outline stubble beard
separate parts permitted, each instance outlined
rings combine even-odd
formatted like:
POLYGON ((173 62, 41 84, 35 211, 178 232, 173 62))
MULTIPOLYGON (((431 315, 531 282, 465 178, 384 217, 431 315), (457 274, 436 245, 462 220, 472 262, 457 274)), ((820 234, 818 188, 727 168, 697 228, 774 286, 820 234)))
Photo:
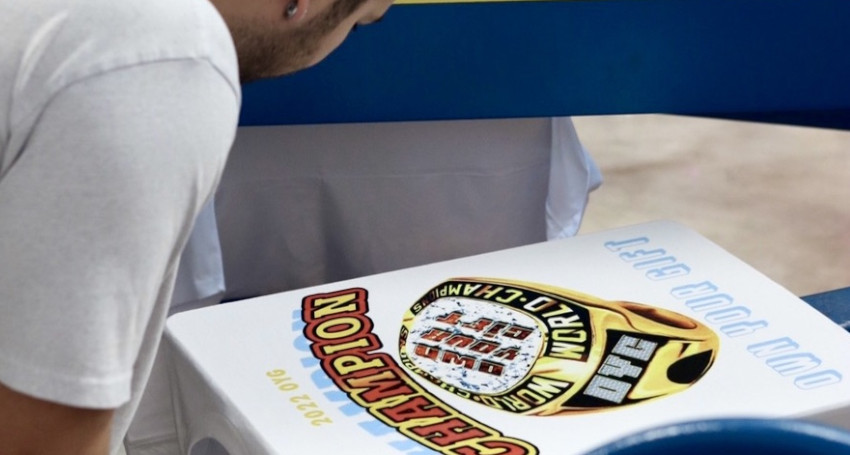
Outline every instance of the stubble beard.
POLYGON ((275 77, 293 73, 309 66, 321 40, 321 28, 307 24, 302 28, 294 30, 281 30, 273 24, 263 23, 256 21, 237 21, 230 24, 231 32, 235 43, 239 64, 240 80, 243 84, 255 80, 275 77))
POLYGON ((228 23, 236 48, 239 62, 240 78, 242 83, 294 73, 313 64, 323 40, 331 33, 366 0, 335 0, 326 12, 295 29, 283 30, 277 23, 245 20, 235 20, 228 23))

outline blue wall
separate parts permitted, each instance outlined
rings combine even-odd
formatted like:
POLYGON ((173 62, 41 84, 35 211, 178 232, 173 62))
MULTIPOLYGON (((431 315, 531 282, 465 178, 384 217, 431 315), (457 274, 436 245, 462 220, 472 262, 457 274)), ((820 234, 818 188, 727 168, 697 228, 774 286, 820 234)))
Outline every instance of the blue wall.
POLYGON ((385 19, 377 24, 359 28, 339 50, 315 67, 284 78, 245 85, 243 125, 640 113, 674 113, 751 118, 754 113, 769 119, 804 123, 811 113, 822 112, 816 122, 840 121, 850 106, 850 60, 846 51, 850 36, 850 0, 601 0, 571 1, 408 5, 393 6, 385 19))

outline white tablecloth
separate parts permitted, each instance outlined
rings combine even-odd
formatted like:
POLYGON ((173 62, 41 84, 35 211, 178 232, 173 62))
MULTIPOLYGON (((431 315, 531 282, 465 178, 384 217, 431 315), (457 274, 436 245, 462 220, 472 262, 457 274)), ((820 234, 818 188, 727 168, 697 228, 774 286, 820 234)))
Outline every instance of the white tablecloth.
POLYGON ((570 236, 576 233, 591 191, 601 184, 600 173, 580 142, 570 118, 507 119, 292 126, 240 128, 216 200, 227 287, 225 299, 239 299, 330 282, 556 238, 570 236))

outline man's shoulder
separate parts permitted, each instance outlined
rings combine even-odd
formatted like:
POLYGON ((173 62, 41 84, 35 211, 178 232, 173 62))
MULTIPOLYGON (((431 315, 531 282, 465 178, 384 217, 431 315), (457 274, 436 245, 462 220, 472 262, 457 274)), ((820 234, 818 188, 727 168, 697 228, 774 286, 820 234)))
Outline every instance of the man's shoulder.
POLYGON ((237 77, 236 58, 231 37, 224 22, 209 0, 83 0, 82 12, 77 19, 79 24, 86 28, 89 15, 98 15, 96 22, 99 32, 88 29, 89 39, 94 39, 106 52, 118 54, 113 56, 118 65, 124 64, 145 63, 152 61, 176 59, 208 59, 229 77, 237 77))
MULTIPOLYGON (((7 141, 13 129, 24 131, 18 135, 23 138, 50 100, 76 84, 99 76, 155 64, 176 65, 188 61, 207 66, 214 76, 225 80, 238 104, 240 97, 239 75, 235 49, 226 25, 209 0, 27 0, 23 1, 0 1, 0 27, 3 37, 0 41, 0 107, 0 145, 7 141)), ((183 84, 193 84, 192 78, 179 78, 183 84)), ((218 90, 225 85, 208 85, 218 90)), ((0 149, 0 160, 7 160, 0 149)), ((138 82, 153 82, 148 79, 138 82)))
POLYGON ((22 67, 36 69, 42 74, 51 74, 50 85, 56 86, 104 72, 142 64, 185 59, 207 60, 232 84, 238 85, 238 71, 234 47, 226 25, 208 0, 80 0, 29 0, 24 8, 11 12, 19 16, 25 26, 18 28, 18 43, 22 67))

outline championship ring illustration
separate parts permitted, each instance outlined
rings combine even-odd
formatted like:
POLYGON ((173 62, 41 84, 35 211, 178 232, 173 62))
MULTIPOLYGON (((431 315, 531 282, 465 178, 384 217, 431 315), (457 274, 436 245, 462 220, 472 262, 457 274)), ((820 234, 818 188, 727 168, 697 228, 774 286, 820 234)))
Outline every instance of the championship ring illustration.
POLYGON ((439 284, 414 303, 404 316, 399 343, 401 363, 409 370, 459 397, 496 409, 516 414, 546 416, 611 409, 669 395, 686 389, 706 374, 713 363, 719 347, 719 339, 711 329, 697 321, 672 311, 632 302, 610 301, 573 291, 546 285, 501 279, 457 278, 439 284))

